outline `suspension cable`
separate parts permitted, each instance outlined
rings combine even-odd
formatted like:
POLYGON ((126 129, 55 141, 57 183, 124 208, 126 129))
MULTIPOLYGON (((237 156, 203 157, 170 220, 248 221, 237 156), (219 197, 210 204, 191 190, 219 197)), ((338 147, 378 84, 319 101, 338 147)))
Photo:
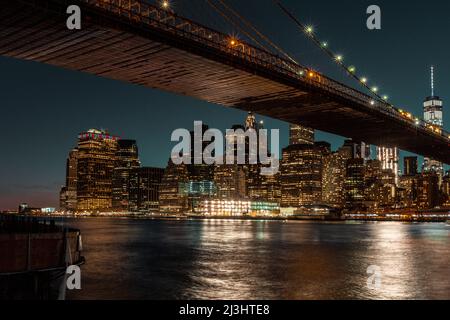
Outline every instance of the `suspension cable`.
MULTIPOLYGON (((351 77, 358 81, 358 83, 366 89, 373 95, 381 101, 388 102, 382 97, 373 89, 368 86, 365 79, 358 77, 351 69, 351 67, 347 66, 344 62, 329 49, 328 50, 328 46, 321 42, 316 36, 312 29, 305 25, 296 18, 281 2, 281 0, 273 0, 278 7, 292 20, 293 20, 296 25, 300 27, 302 31, 307 33, 309 38, 323 51, 343 69, 351 77)), ((390 103, 388 104, 393 107, 390 103)))
POLYGON ((267 47, 262 44, 250 34, 236 23, 230 18, 217 6, 210 0, 206 0, 207 3, 216 11, 227 21, 233 25, 234 27, 242 32, 259 46, 267 51, 269 51, 267 47))
POLYGON ((240 19, 244 24, 255 32, 259 37, 265 41, 277 51, 283 55, 292 62, 298 65, 300 64, 281 48, 277 45, 261 32, 249 21, 235 10, 233 8, 226 4, 226 2, 222 0, 218 0, 224 7, 240 19))

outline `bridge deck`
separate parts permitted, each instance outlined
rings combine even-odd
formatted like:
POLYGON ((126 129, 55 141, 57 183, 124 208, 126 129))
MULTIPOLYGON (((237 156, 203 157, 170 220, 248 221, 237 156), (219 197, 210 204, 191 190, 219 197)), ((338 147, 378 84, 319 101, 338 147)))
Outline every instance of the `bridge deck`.
POLYGON ((147 23, 130 15, 126 17, 123 13, 111 12, 111 8, 91 5, 102 1, 70 1, 81 5, 83 14, 82 30, 70 31, 65 26, 67 4, 60 0, 9 1, 0 0, 0 55, 41 62, 69 69, 75 70, 193 97, 221 105, 254 112, 288 122, 301 124, 317 129, 377 145, 396 146, 404 150, 431 157, 450 164, 449 140, 447 136, 433 133, 386 108, 377 101, 375 106, 369 105, 372 98, 317 74, 311 79, 307 76, 299 77, 292 68, 272 68, 257 57, 252 60, 226 45, 218 46, 217 41, 207 42, 191 37, 186 37, 186 33, 170 30, 164 25, 147 23), (36 3, 35 7, 26 3, 36 3))

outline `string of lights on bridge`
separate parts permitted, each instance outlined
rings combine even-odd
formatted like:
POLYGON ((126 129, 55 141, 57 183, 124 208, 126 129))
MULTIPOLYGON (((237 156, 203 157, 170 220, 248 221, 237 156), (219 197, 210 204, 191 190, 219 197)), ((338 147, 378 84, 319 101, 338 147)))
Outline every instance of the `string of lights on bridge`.
MULTIPOLYGON (((379 95, 379 87, 375 85, 370 86, 367 76, 359 76, 356 72, 356 67, 345 63, 343 55, 335 52, 331 49, 328 42, 320 39, 312 25, 305 25, 300 21, 282 4, 280 0, 272 0, 300 29, 310 40, 324 52, 340 67, 344 70, 346 74, 355 79, 361 86, 369 91, 375 98, 369 102, 373 106, 377 104, 376 100, 383 102, 384 105, 396 111, 404 118, 411 121, 417 125, 422 125, 434 133, 443 134, 442 128, 436 127, 426 122, 406 111, 397 108, 389 102, 389 95, 379 95)), ((298 66, 301 66, 294 58, 274 43, 266 36, 258 30, 249 22, 230 7, 226 5, 224 1, 219 0, 224 7, 237 17, 249 27, 263 40, 276 50, 298 66)), ((221 14, 224 19, 240 30, 253 41, 260 46, 268 51, 266 47, 228 17, 216 6, 211 1, 206 0, 210 6, 221 14)), ((170 0, 159 0, 160 7, 173 13, 172 4, 170 0)), ((242 44, 236 36, 230 36, 229 41, 229 45, 235 47, 242 44)), ((319 73, 309 68, 306 73, 309 78, 313 78, 319 73)), ((448 139, 450 139, 450 135, 443 135, 448 139)), ((299 73, 304 76, 305 72, 302 71, 299 73)))

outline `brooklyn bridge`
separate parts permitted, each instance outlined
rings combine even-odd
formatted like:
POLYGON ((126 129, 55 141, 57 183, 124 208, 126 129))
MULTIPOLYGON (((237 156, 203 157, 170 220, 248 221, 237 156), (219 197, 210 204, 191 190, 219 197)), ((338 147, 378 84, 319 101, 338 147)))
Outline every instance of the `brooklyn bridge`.
POLYGON ((0 0, 0 55, 44 63, 63 68, 74 70, 192 97, 220 105, 250 111, 294 124, 298 124, 378 146, 395 147, 450 164, 450 133, 417 118, 407 111, 398 109, 376 94, 355 89, 300 64, 290 59, 183 17, 164 7, 152 5, 145 1, 121 0, 50 0, 10 1, 0 0), (82 10, 82 29, 70 31, 66 26, 67 6, 77 4, 82 10))

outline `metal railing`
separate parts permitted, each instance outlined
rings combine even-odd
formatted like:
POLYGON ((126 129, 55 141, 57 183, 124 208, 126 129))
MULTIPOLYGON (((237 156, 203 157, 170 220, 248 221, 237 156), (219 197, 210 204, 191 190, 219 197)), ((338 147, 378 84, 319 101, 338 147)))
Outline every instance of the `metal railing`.
POLYGON ((247 62, 269 70, 277 72, 306 84, 360 104, 394 118, 404 123, 433 134, 441 136, 450 141, 450 134, 442 129, 431 125, 420 119, 398 109, 385 101, 380 100, 334 80, 313 70, 282 58, 272 53, 202 25, 176 14, 170 10, 158 7, 141 0, 77 0, 93 8, 101 9, 132 22, 138 23, 191 40, 218 50, 231 56, 239 58, 247 62))

